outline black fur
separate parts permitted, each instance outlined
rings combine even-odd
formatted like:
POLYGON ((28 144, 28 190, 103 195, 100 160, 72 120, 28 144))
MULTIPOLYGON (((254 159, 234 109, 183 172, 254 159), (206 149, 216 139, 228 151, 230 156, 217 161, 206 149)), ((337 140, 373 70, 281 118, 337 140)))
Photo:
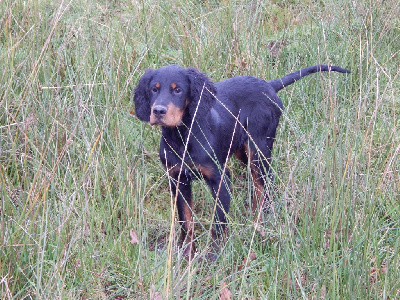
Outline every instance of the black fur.
POLYGON ((214 237, 219 236, 227 224, 226 215, 229 211, 230 197, 230 172, 224 168, 227 158, 233 154, 245 164, 250 164, 258 202, 253 200, 253 211, 256 206, 262 207, 268 198, 265 186, 271 176, 269 169, 271 154, 278 124, 283 108, 282 102, 276 93, 283 88, 312 73, 324 71, 335 71, 347 74, 351 71, 335 66, 319 65, 305 68, 276 80, 267 81, 249 76, 238 76, 213 84, 206 75, 193 68, 184 68, 173 65, 154 70, 148 70, 139 81, 134 93, 134 100, 137 118, 162 127, 162 135, 160 143, 160 159, 169 172, 174 195, 178 186, 177 204, 179 219, 182 225, 182 243, 188 245, 185 254, 190 255, 194 252, 191 213, 192 202, 191 191, 191 181, 199 177, 204 178, 217 200, 214 237), (182 157, 185 161, 182 167, 182 157))

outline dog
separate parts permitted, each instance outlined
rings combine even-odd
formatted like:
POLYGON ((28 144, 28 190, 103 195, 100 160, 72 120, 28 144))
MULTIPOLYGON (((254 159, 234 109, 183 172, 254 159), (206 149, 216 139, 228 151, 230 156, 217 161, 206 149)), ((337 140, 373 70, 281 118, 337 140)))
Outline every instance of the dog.
POLYGON ((218 241, 226 227, 230 203, 230 175, 226 165, 228 158, 233 155, 244 164, 250 166, 254 189, 251 205, 253 213, 263 208, 269 199, 267 189, 267 185, 273 178, 270 168, 271 156, 277 128, 283 109, 282 100, 277 96, 277 92, 305 76, 318 72, 334 71, 342 73, 350 73, 350 71, 336 66, 318 65, 305 68, 278 79, 268 81, 250 76, 238 76, 214 83, 203 73, 194 68, 186 68, 176 65, 171 65, 156 69, 148 69, 140 79, 134 91, 134 100, 136 117, 153 125, 161 126, 162 130, 159 156, 169 175, 170 183, 176 202, 181 230, 180 244, 183 248, 183 256, 193 257, 195 250, 193 228, 191 182, 197 178, 203 178, 211 190, 215 200, 214 213, 215 224, 212 231, 213 241, 218 241))

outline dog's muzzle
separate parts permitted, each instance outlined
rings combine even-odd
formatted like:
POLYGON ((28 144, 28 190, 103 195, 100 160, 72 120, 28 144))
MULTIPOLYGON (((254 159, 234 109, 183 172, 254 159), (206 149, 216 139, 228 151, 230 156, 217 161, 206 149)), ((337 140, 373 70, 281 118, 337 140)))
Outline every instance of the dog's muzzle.
POLYGON ((156 105, 152 107, 152 113, 150 119, 150 124, 153 125, 161 125, 164 123, 163 119, 164 117, 167 113, 167 107, 160 105, 156 105))

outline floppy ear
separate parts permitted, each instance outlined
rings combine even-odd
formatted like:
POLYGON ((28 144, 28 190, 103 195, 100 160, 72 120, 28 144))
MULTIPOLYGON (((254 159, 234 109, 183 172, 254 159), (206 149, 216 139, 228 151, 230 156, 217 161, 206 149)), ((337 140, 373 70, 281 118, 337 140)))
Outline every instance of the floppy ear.
POLYGON ((154 74, 155 70, 151 69, 147 69, 144 75, 140 79, 138 84, 134 91, 134 95, 133 100, 135 104, 135 112, 137 117, 142 121, 149 122, 151 113, 150 100, 149 87, 150 81, 154 74))
POLYGON ((211 108, 215 100, 213 95, 216 95, 216 87, 208 77, 203 73, 194 68, 186 68, 186 74, 188 79, 190 83, 190 90, 191 88, 189 103, 188 108, 190 116, 194 116, 197 106, 198 106, 197 116, 201 116, 208 112, 211 108), (200 102, 199 107, 198 104, 199 100, 200 102))

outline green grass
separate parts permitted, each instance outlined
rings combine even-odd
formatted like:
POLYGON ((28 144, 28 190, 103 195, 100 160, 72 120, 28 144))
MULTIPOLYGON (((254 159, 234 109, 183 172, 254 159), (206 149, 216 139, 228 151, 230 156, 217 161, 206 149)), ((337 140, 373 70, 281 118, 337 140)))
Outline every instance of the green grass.
MULTIPOLYGON (((223 291, 230 291, 232 299, 278 299, 285 298, 326 299, 392 299, 400 297, 400 20, 399 1, 297 1, 151 1, 5 1, 0 5, 0 299, 104 299, 218 299, 223 291), (209 262, 196 259, 190 263, 180 257, 176 244, 177 229, 173 215, 167 177, 158 159, 159 129, 141 123, 133 116, 132 91, 145 68, 155 68, 172 63, 197 67, 217 81, 233 76, 246 74, 272 79, 306 66, 321 63, 335 64, 352 70, 351 75, 327 74, 309 76, 279 93, 286 107, 279 128, 273 156, 276 181, 275 209, 268 215, 266 224, 256 228, 248 211, 252 185, 249 174, 232 159, 229 164, 233 181, 229 236, 217 261, 209 262), (138 235, 139 244, 130 243, 131 229, 138 235), (174 240, 169 244, 171 228, 174 240)), ((207 249, 212 210, 212 198, 204 182, 195 182, 194 195, 199 249, 207 249)))

